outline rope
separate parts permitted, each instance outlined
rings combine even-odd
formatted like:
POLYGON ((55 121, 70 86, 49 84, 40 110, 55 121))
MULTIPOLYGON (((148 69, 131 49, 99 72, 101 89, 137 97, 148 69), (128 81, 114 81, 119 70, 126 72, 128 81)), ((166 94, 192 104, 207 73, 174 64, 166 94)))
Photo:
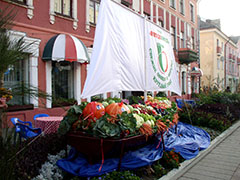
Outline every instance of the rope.
POLYGON ((103 143, 103 139, 101 139, 101 149, 102 157, 102 161, 101 165, 99 169, 99 173, 100 172, 103 166, 104 162, 104 156, 103 143))

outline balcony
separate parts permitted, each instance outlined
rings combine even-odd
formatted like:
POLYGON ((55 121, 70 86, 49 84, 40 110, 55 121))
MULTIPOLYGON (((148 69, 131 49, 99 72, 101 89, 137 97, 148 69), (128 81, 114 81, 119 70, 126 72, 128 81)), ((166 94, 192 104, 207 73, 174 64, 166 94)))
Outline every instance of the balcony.
POLYGON ((217 47, 217 56, 221 56, 222 48, 218 46, 217 47))
POLYGON ((197 52, 195 50, 188 48, 181 48, 178 50, 178 54, 179 62, 182 64, 187 64, 197 61, 199 57, 197 52))

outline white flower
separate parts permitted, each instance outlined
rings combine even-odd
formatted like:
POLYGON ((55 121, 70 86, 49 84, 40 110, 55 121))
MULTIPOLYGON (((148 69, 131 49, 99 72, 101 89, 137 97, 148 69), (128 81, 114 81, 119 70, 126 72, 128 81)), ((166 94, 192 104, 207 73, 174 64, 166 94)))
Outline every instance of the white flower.
POLYGON ((61 169, 56 165, 56 162, 60 159, 62 159, 65 155, 65 150, 61 150, 57 155, 48 155, 48 161, 47 161, 44 163, 39 171, 40 174, 31 180, 62 180, 63 178, 63 173, 61 169))

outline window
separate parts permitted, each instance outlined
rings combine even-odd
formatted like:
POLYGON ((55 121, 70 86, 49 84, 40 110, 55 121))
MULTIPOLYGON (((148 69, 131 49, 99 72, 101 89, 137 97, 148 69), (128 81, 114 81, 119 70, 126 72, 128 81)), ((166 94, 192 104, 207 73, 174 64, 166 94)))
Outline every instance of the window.
POLYGON ((130 8, 131 7, 131 3, 125 0, 121 0, 121 4, 122 4, 127 7, 130 8))
POLYGON ((53 60, 52 65, 52 94, 53 98, 58 98, 69 99, 73 98, 74 95, 73 90, 73 64, 75 63, 66 62, 68 61, 58 62, 54 62, 53 60))
POLYGON ((184 33, 182 32, 180 33, 181 45, 180 43, 181 48, 185 48, 184 43, 184 33))
POLYGON ((26 4, 26 0, 11 0, 12 2, 16 2, 22 4, 26 4))
POLYGON ((169 2, 171 8, 177 9, 176 8, 176 1, 174 0, 170 0, 170 4, 169 2))
POLYGON ((171 35, 172 45, 175 50, 176 48, 176 37, 175 39, 176 35, 175 32, 175 27, 171 27, 171 31, 170 29, 171 35))
POLYGON ((150 14, 149 14, 145 12, 144 11, 144 15, 148 18, 146 19, 151 20, 151 18, 150 14))
POLYGON ((181 0, 179 1, 180 5, 179 3, 180 7, 180 12, 183 16, 185 13, 184 0, 181 0))
POLYGON ((23 87, 22 90, 18 91, 19 93, 23 93, 24 95, 22 96, 18 95, 14 95, 13 99, 8 102, 11 104, 20 105, 29 104, 30 102, 30 98, 29 94, 24 94, 25 89, 23 88, 25 87, 27 88, 29 87, 29 60, 28 58, 24 60, 19 60, 15 65, 11 66, 10 65, 8 69, 4 74, 4 87, 12 89, 12 88, 23 87), (26 86, 22 86, 20 85, 23 84, 26 86))
POLYGON ((186 92, 186 72, 182 72, 182 93, 185 94, 186 92))
POLYGON ((99 11, 100 2, 96 0, 90 0, 89 13, 89 22, 93 24, 97 24, 97 19, 99 11))
POLYGON ((221 59, 217 58, 217 68, 220 69, 220 60, 221 59))
POLYGON ((191 21, 194 22, 195 22, 195 14, 193 13, 195 13, 193 4, 190 4, 190 11, 191 21))
POLYGON ((54 9, 55 13, 60 14, 65 16, 69 16, 72 17, 72 11, 71 13, 72 6, 71 8, 72 2, 71 0, 54 0, 54 9))
POLYGON ((191 49, 195 50, 193 49, 195 49, 194 37, 191 37, 191 49))
POLYGON ((164 22, 161 18, 159 21, 160 26, 163 28, 164 28, 164 22))
POLYGON ((195 81, 196 78, 193 76, 191 76, 191 89, 194 94, 195 92, 196 88, 197 89, 195 81))

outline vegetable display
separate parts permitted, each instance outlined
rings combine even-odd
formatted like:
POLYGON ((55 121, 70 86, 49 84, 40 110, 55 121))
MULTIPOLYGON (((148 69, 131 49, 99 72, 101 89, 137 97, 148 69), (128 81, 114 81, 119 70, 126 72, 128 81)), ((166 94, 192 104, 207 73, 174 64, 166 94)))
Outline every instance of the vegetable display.
POLYGON ((79 106, 75 105, 71 107, 61 123, 58 132, 61 134, 65 134, 70 131, 79 131, 85 134, 96 137, 105 138, 120 138, 133 136, 140 135, 151 136, 156 133, 167 131, 169 127, 173 126, 178 123, 178 119, 177 108, 176 103, 170 101, 166 98, 152 97, 149 96, 145 104, 123 104, 128 102, 120 99, 119 101, 115 99, 113 100, 109 98, 101 103, 96 101, 88 103, 86 102, 81 103, 79 106))

